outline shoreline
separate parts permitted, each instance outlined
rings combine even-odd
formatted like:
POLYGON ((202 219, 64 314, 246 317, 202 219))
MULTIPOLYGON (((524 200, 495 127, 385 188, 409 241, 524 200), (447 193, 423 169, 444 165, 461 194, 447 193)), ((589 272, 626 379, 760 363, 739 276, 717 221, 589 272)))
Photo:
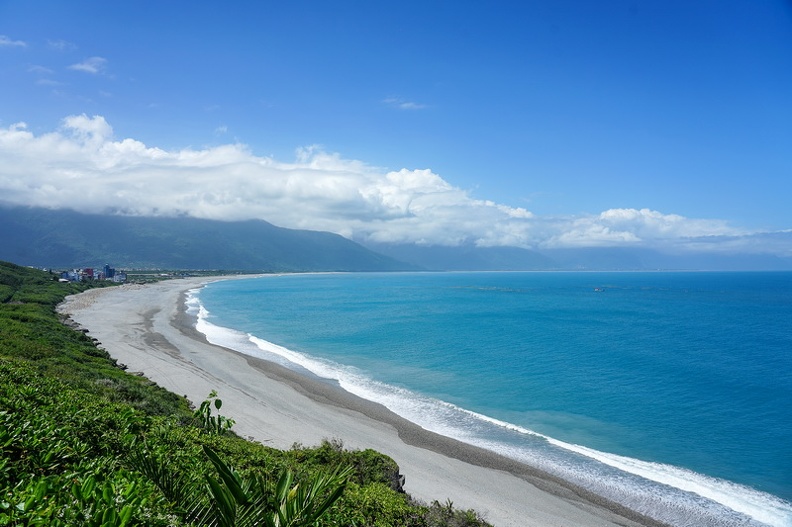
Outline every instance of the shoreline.
POLYGON ((653 527, 665 525, 549 474, 489 451, 426 430, 374 402, 364 400, 331 383, 308 377, 282 366, 209 343, 195 327, 195 317, 187 313, 185 302, 187 292, 218 280, 235 279, 234 277, 171 280, 143 286, 132 285, 91 290, 67 299, 58 309, 91 333, 114 358, 172 392, 184 395, 195 404, 215 388, 224 402, 224 413, 237 421, 234 430, 243 437, 285 450, 296 444, 313 446, 324 440, 340 440, 346 448, 377 450, 395 459, 405 477, 405 492, 424 502, 451 500, 458 509, 474 509, 496 527, 571 525, 653 527))

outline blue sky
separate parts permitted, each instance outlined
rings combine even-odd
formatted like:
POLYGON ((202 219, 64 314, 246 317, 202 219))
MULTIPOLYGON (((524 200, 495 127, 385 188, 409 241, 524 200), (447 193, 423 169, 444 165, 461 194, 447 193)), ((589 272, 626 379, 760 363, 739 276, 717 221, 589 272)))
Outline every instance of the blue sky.
POLYGON ((139 214, 185 214, 222 219, 261 218, 282 226, 330 230, 359 240, 532 247, 641 244, 747 250, 791 255, 792 199, 792 3, 786 1, 434 2, 165 2, 121 3, 0 0, 0 197, 7 202, 139 214))

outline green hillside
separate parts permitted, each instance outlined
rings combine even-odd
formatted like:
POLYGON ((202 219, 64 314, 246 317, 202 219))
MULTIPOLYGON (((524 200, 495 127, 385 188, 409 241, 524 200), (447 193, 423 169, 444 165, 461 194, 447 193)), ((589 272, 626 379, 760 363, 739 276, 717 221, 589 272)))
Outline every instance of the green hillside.
POLYGON ((487 525, 472 511, 456 511, 450 503, 420 504, 401 491, 398 466, 392 459, 371 450, 349 451, 331 442, 312 448, 297 446, 286 452, 244 440, 233 433, 233 422, 223 416, 220 400, 213 394, 196 410, 189 408, 187 401, 142 377, 127 374, 85 334, 62 323, 54 308, 65 296, 87 289, 88 285, 59 282, 49 273, 0 262, 0 525, 97 526, 145 525, 150 526, 239 526, 243 525, 282 526, 482 526, 487 525))
POLYGON ((0 206, 0 222, 4 227, 0 240, 0 259, 41 267, 96 267, 108 262, 119 268, 197 269, 217 269, 260 272, 265 271, 385 271, 417 269, 412 266, 379 254, 333 233, 280 228, 261 220, 234 222, 211 221, 185 217, 172 218, 82 214, 74 211, 37 208, 0 206))

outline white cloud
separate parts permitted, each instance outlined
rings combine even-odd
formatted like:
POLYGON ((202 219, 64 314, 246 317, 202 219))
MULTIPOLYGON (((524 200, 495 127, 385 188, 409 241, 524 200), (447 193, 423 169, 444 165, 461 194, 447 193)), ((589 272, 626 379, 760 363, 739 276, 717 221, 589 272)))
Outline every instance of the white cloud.
POLYGON ((634 245, 643 244, 676 244, 683 240, 707 236, 743 235, 745 232, 735 229, 722 220, 712 220, 692 219, 673 214, 667 214, 647 209, 620 209, 607 210, 597 215, 574 218, 560 233, 549 238, 544 245, 550 247, 634 245))
POLYGON ((27 43, 23 41, 19 40, 13 40, 5 35, 0 35, 0 47, 26 47, 27 43))
POLYGON ((71 51, 78 49, 76 45, 70 42, 63 40, 48 40, 48 44, 51 49, 62 52, 71 51))
MULTIPOLYGON (((732 249, 757 243, 754 234, 738 230, 719 220, 693 219, 646 209, 611 209, 595 215, 568 217, 538 217, 527 210, 475 198, 466 190, 456 187, 429 169, 385 170, 311 146, 299 149, 292 163, 255 155, 243 144, 230 144, 200 149, 163 150, 130 138, 117 139, 110 124, 101 116, 76 115, 65 118, 60 129, 36 136, 22 122, 0 130, 0 195, 5 203, 73 209, 85 212, 116 212, 138 215, 182 215, 221 220, 263 219, 284 227, 331 231, 362 241, 453 245, 467 243, 483 246, 505 245, 537 248, 591 246, 635 246, 709 249, 728 243, 732 249)), ((790 252, 788 235, 774 238, 778 251, 790 252)))
POLYGON ((62 82, 54 80, 48 77, 54 74, 54 71, 46 67, 39 65, 31 65, 27 71, 34 74, 38 75, 39 77, 35 82, 36 85, 43 86, 47 86, 54 87, 61 86, 64 84, 62 82))
POLYGON ((403 110, 416 110, 423 109, 427 108, 427 105, 418 103, 411 101, 407 101, 400 98, 390 97, 383 100, 384 103, 390 106, 403 110))
POLYGON ((79 63, 73 64, 68 67, 70 70, 80 71, 92 74, 98 74, 104 71, 107 61, 107 59, 100 57, 90 57, 79 63))
POLYGON ((28 68, 28 72, 34 73, 42 75, 49 75, 54 74, 54 71, 50 69, 43 66, 37 65, 33 65, 28 68))

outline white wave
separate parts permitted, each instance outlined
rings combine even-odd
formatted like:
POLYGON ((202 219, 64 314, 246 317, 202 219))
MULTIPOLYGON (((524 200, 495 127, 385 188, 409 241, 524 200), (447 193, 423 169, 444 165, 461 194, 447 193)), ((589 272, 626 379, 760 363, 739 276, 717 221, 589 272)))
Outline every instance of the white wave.
POLYGON ((572 445, 551 439, 549 440, 553 443, 629 473, 696 494, 717 502, 771 526, 787 527, 792 525, 792 504, 774 496, 739 484, 697 473, 687 469, 670 465, 650 462, 598 451, 579 445, 572 445))
POLYGON ((197 316, 201 307, 203 307, 198 296, 201 288, 196 288, 187 291, 186 294, 185 305, 187 314, 197 316))
POLYGON ((293 363, 279 354, 267 353, 263 349, 250 342, 250 335, 245 333, 211 323, 207 320, 211 315, 200 302, 195 302, 188 295, 187 302, 189 306, 187 312, 196 317, 196 330, 203 334, 208 342, 258 358, 271 361, 287 367, 295 365, 293 363))
POLYGON ((773 527, 787 527, 792 525, 792 506, 779 498, 744 486, 693 472, 689 470, 664 464, 648 462, 598 451, 582 446, 564 442, 526 428, 473 412, 445 402, 423 397, 407 390, 375 381, 355 369, 290 350, 254 336, 249 336, 250 341, 256 344, 258 348, 281 356, 323 378, 336 380, 346 390, 362 398, 379 403, 403 417, 431 431, 493 450, 513 458, 525 458, 525 453, 500 443, 487 442, 468 434, 467 423, 458 423, 463 415, 516 432, 544 439, 549 443, 563 449, 577 453, 628 473, 704 497, 773 527))
MULTIPOLYGON (((358 369, 291 350, 255 336, 215 325, 208 321, 210 314, 200 302, 196 291, 187 296, 188 312, 197 316, 196 329, 205 335, 209 342, 288 366, 297 366, 321 378, 336 381, 345 390, 359 397, 381 404, 398 415, 430 431, 500 453, 517 460, 547 466, 548 460, 521 447, 488 439, 483 425, 488 425, 522 435, 534 437, 563 450, 577 454, 623 472, 702 497, 771 527, 792 527, 792 504, 775 496, 738 484, 704 475, 682 468, 665 464, 649 462, 599 451, 583 446, 564 442, 526 428, 465 409, 449 403, 419 395, 407 389, 376 381, 358 369)), ((549 468, 601 486, 601 481, 580 474, 580 467, 565 467, 563 462, 553 460, 556 464, 549 468)), ((641 492, 645 501, 663 502, 663 497, 656 496, 658 488, 647 488, 641 492)), ((651 514, 651 505, 642 512, 651 514)), ((615 482, 614 487, 625 487, 615 482)), ((618 492, 627 492, 622 488, 618 492)))
POLYGON ((525 428, 464 409, 459 409, 473 415, 477 418, 516 432, 542 437, 550 443, 566 450, 572 451, 628 473, 640 476, 647 479, 705 497, 738 512, 745 514, 763 523, 776 527, 792 527, 792 504, 773 495, 759 491, 749 487, 698 473, 687 469, 666 464, 650 462, 595 450, 587 447, 561 441, 525 428))

